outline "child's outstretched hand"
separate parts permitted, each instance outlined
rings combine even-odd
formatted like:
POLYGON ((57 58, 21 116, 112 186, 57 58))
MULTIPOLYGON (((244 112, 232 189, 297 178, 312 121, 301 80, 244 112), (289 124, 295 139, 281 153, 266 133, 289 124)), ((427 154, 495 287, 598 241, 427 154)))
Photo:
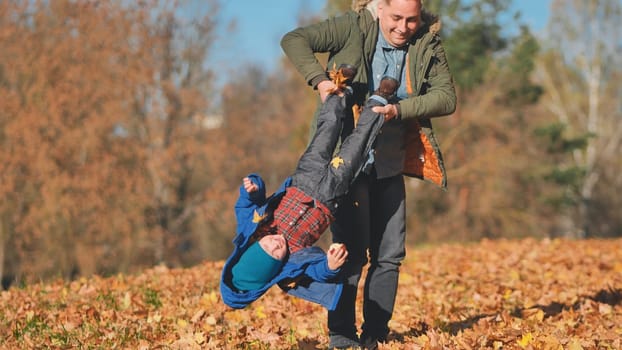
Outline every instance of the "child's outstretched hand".
POLYGON ((342 266, 345 262, 348 255, 348 252, 344 244, 340 243, 334 243, 330 245, 327 254, 328 266, 330 270, 334 270, 342 266))
POLYGON ((258 190, 258 186, 249 179, 251 178, 245 177, 243 180, 243 185, 248 194, 256 191, 258 190))

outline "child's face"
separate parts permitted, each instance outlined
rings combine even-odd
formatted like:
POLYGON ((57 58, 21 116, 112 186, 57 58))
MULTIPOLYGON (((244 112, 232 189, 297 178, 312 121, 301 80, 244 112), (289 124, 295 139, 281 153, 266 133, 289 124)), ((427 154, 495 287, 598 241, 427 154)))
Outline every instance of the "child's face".
POLYGON ((272 234, 263 237, 259 240, 259 244, 265 252, 275 259, 279 260, 283 260, 286 255, 287 251, 287 244, 285 239, 282 235, 278 234, 272 234))

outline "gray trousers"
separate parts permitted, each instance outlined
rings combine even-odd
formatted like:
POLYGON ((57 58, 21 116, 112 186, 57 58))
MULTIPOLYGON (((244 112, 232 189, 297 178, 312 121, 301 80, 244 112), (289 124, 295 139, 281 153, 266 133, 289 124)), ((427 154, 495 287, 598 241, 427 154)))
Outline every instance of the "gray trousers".
POLYGON ((343 140, 337 155, 333 154, 338 143, 345 117, 351 112, 351 107, 347 102, 347 98, 334 95, 329 95, 321 108, 318 118, 316 131, 307 149, 300 158, 298 165, 292 177, 292 186, 296 187, 328 207, 334 214, 338 209, 340 200, 347 194, 354 180, 360 172, 384 119, 370 110, 372 106, 383 105, 375 100, 368 101, 360 116, 356 128, 343 140))
POLYGON ((328 312, 328 327, 331 335, 339 335, 355 339, 357 331, 355 323, 355 304, 358 285, 363 267, 367 262, 367 249, 369 249, 370 262, 364 288, 362 337, 368 337, 384 341, 389 331, 388 323, 392 316, 398 285, 399 268, 405 256, 405 187, 402 175, 377 180, 373 171, 370 175, 361 174, 352 186, 347 199, 343 201, 340 210, 336 215, 336 220, 332 225, 333 241, 345 243, 349 252, 348 261, 343 267, 347 280, 336 310, 328 312))

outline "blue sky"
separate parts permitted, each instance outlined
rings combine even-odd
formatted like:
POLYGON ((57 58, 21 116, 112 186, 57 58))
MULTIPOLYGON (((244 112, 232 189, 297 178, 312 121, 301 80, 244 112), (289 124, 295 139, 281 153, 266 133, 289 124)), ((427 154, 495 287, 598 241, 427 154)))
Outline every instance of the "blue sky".
MULTIPOLYGON (((252 63, 270 70, 275 68, 283 54, 279 43, 282 35, 296 27, 300 16, 311 17, 320 15, 326 1, 316 0, 267 0, 259 1, 237 0, 221 1, 218 23, 217 40, 214 50, 219 53, 209 61, 211 65, 216 65, 229 71, 235 69, 239 64, 252 63), (227 25, 235 22, 234 26, 227 25)), ((549 13, 550 0, 513 0, 513 10, 521 12, 522 21, 531 27, 536 35, 543 30, 548 19, 549 13)))

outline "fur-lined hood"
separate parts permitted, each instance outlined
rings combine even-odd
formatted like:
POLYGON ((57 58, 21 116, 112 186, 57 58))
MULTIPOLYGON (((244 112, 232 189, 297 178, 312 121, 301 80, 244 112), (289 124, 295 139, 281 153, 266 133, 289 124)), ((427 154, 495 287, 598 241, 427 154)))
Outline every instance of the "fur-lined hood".
MULTIPOLYGON (((423 8, 422 12, 423 28, 428 28, 427 30, 433 34, 437 34, 440 32, 442 25, 440 20, 437 15, 431 13, 424 8, 423 8)), ((371 13, 374 19, 377 19, 377 7, 379 0, 353 0, 352 5, 352 9, 356 12, 366 9, 371 13)))

